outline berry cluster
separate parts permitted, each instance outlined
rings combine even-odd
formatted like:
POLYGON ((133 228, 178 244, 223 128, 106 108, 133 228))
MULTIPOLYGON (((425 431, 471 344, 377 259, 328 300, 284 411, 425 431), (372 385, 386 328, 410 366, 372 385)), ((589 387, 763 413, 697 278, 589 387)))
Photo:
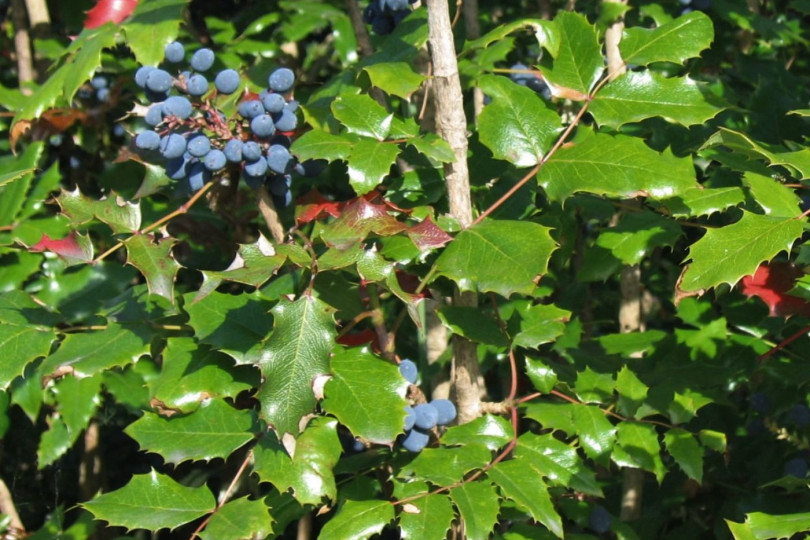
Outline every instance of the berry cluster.
POLYGON ((92 100, 94 99, 100 103, 105 103, 109 101, 110 93, 109 80, 104 74, 97 74, 90 81, 89 86, 87 85, 80 87, 76 94, 79 99, 86 101, 92 100))
MULTIPOLYGON (((457 413, 454 404, 446 399, 435 399, 428 403, 405 407, 406 415, 404 423, 405 435, 402 441, 402 447, 412 452, 419 452, 428 444, 430 437, 429 431, 435 427, 449 425, 456 417, 457 413)), ((401 374, 410 384, 416 384, 418 377, 418 371, 415 363, 408 359, 400 361, 399 370, 401 374)))
POLYGON ((515 71, 509 74, 510 79, 516 83, 531 89, 547 100, 551 99, 551 92, 549 87, 541 77, 531 71, 529 67, 521 63, 513 64, 510 69, 515 71))
POLYGON ((363 15, 364 22, 371 25, 374 32, 379 35, 386 35, 391 33, 399 22, 405 18, 410 13, 409 4, 416 3, 417 0, 371 0, 365 9, 363 15))
MULTIPOLYGON (((232 69, 223 69, 214 76, 213 92, 206 74, 213 66, 216 57, 209 48, 200 48, 190 58, 191 71, 182 71, 175 78, 168 69, 144 65, 136 71, 135 80, 152 104, 145 115, 144 122, 153 129, 141 130, 135 138, 135 146, 147 156, 163 162, 168 176, 175 180, 186 180, 191 190, 196 191, 212 178, 213 174, 229 166, 238 167, 247 184, 253 188, 267 186, 279 206, 287 206, 291 201, 290 186, 293 172, 306 176, 316 176, 322 168, 321 162, 298 163, 289 151, 291 136, 297 127, 297 104, 291 94, 295 81, 294 73, 288 68, 278 68, 269 76, 268 87, 259 94, 246 94, 246 99, 238 105, 238 118, 230 120, 212 104, 219 96, 233 94, 242 86, 239 73, 232 69)), ((178 64, 185 59, 186 53, 182 43, 172 42, 164 49, 166 64, 178 64)))

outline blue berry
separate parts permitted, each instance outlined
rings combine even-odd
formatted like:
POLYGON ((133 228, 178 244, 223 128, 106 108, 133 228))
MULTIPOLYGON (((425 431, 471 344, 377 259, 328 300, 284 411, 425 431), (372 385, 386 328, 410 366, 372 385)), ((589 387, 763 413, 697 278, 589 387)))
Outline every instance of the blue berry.
POLYGON ((225 154, 221 150, 217 149, 212 149, 207 153, 205 157, 204 162, 205 167, 211 171, 217 171, 225 167, 227 160, 225 154))
POLYGON ((253 141, 249 141, 244 143, 242 147, 242 154, 243 158, 247 161, 254 161, 259 160, 262 156, 262 150, 258 143, 253 141))
POLYGON ((285 68, 279 68, 274 70, 269 77, 268 82, 269 87, 275 92, 283 93, 289 91, 293 87, 295 80, 295 76, 292 70, 285 68))
POLYGON ((226 144, 223 150, 223 152, 227 160, 234 163, 242 162, 242 152, 243 144, 241 140, 237 139, 230 139, 226 144))
POLYGON ((264 113, 265 109, 260 101, 256 100, 251 100, 240 103, 237 110, 239 114, 243 117, 248 119, 252 119, 264 113))
POLYGON ((326 160, 318 159, 312 159, 296 164, 294 170, 303 177, 314 177, 320 175, 326 167, 328 163, 326 160))
POLYGON ((797 404, 791 409, 789 414, 791 419, 798 426, 806 426, 810 421, 810 410, 806 405, 802 404, 797 404))
POLYGON ((297 126, 297 118, 292 108, 285 106, 283 110, 275 120, 275 127, 282 132, 291 132, 295 130, 297 126))
POLYGON ((267 177, 263 174, 259 175, 251 175, 244 171, 243 172, 243 177, 246 183, 249 187, 253 189, 257 189, 263 186, 267 177))
POLYGON ((455 405, 450 401, 446 399, 435 399, 430 402, 438 412, 437 421, 437 425, 446 425, 455 420, 457 413, 455 405))
POLYGON ((172 87, 172 78, 169 73, 161 69, 155 69, 150 71, 146 78, 146 88, 157 93, 166 92, 172 87))
POLYGON ((214 59, 214 54, 212 50, 207 48, 202 48, 194 52, 190 61, 190 65, 195 71, 202 72, 207 71, 213 65, 214 59))
POLYGON ((212 175, 211 171, 206 168, 201 162, 197 161, 190 165, 188 171, 188 176, 189 186, 192 191, 196 191, 202 188, 205 183, 209 181, 212 175))
POLYGON ((419 452, 426 447, 430 439, 429 434, 414 428, 408 432, 406 436, 402 441, 402 446, 407 450, 413 452, 419 452))
POLYGON ((191 102, 186 97, 180 96, 171 96, 163 103, 162 112, 167 116, 175 116, 181 119, 186 119, 191 115, 192 109, 191 102))
POLYGON ((210 139, 202 133, 197 133, 190 137, 187 145, 188 151, 192 156, 200 158, 204 157, 211 149, 210 143, 210 139))
POLYGON ((171 63, 180 63, 184 58, 185 52, 184 47, 179 41, 174 41, 174 42, 167 44, 164 49, 164 54, 167 61, 171 63))
POLYGON ((259 96, 264 109, 269 113, 274 114, 279 113, 284 109, 285 101, 282 95, 265 91, 263 91, 259 96))
POLYGON ((750 395, 749 401, 752 408, 755 412, 762 414, 766 414, 770 411, 771 407, 771 401, 769 397, 763 393, 759 392, 756 392, 750 395))
POLYGON ((256 159, 258 160, 247 162, 244 168, 246 174, 256 177, 265 175, 268 168, 267 163, 265 159, 256 159))
POLYGON ((156 150, 160 147, 161 141, 160 135, 154 131, 146 130, 137 134, 135 141, 135 146, 142 150, 156 150))
POLYGON ((595 532, 600 534, 608 532, 610 529, 612 521, 612 516, 603 506, 595 506, 590 513, 588 521, 589 523, 589 528, 595 532))
POLYGON ((267 152, 267 160, 269 168, 273 171, 280 174, 287 174, 292 171, 294 164, 294 159, 287 148, 279 144, 275 144, 270 146, 267 152))
POLYGON ((412 361, 408 359, 403 359, 399 365, 399 372, 406 380, 412 384, 416 384, 418 377, 418 369, 416 364, 412 361))
POLYGON ((425 403, 426 404, 420 404, 414 407, 415 419, 415 426, 420 429, 427 430, 431 429, 437 425, 438 415, 438 411, 433 405, 425 403))
POLYGON ((176 133, 172 133, 161 138, 160 145, 160 153, 167 159, 173 159, 181 157, 186 150, 186 139, 182 136, 176 133))
POLYGON ((274 134, 276 127, 271 116, 267 114, 262 114, 253 118, 250 123, 251 130, 257 137, 264 138, 268 138, 274 134))
POLYGON ((204 94, 208 91, 208 81, 203 75, 195 74, 190 76, 187 80, 187 90, 190 95, 195 96, 200 96, 204 94))
POLYGON ((236 91, 239 86, 240 78, 238 72, 232 69, 225 69, 217 74, 214 82, 218 92, 225 94, 230 94, 236 91))
POLYGON ((106 77, 102 75, 98 75, 93 77, 91 81, 91 86, 97 90, 108 87, 108 81, 106 77))
POLYGON ((267 185, 269 190, 272 194, 280 197, 284 196, 288 193, 291 182, 291 178, 289 175, 275 174, 268 178, 267 185))
POLYGON ((166 173, 168 177, 174 180, 180 180, 186 178, 190 162, 185 155, 171 160, 166 165, 166 173))
POLYGON ((135 72, 134 78, 136 85, 142 88, 146 88, 146 81, 148 76, 150 72, 156 69, 155 67, 151 66, 142 66, 135 72))
POLYGON ((169 96, 168 97, 168 92, 156 92, 148 88, 146 88, 144 93, 148 101, 152 103, 162 102, 166 100, 169 96))
POLYGON ((163 117, 163 103, 155 103, 149 107, 144 119, 147 124, 153 127, 157 125, 162 121, 163 117))
POLYGON ((407 431, 414 427, 416 416, 413 407, 409 406, 405 407, 406 416, 404 420, 404 430, 407 431))
POLYGON ((110 93, 110 89, 108 88, 99 88, 96 92, 96 99, 100 102, 107 102, 109 99, 110 93))

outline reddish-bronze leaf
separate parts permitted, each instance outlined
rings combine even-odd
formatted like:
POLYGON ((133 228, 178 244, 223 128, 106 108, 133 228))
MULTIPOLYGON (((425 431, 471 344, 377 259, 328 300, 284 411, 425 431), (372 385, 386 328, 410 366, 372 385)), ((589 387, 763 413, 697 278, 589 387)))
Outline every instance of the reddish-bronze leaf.
POLYGON ((796 314, 810 315, 810 303, 801 298, 793 296, 787 293, 793 288, 795 281, 804 274, 800 269, 789 263, 781 262, 773 262, 760 265, 754 275, 743 277, 742 282, 742 293, 749 297, 756 296, 768 305, 771 316, 788 316, 796 314))
POLYGON ((84 27, 90 29, 98 27, 110 21, 116 24, 121 22, 132 14, 139 0, 99 0, 94 7, 87 11, 84 27))
POLYGON ((43 235, 39 242, 29 247, 29 251, 34 252, 38 252, 51 251, 71 264, 87 263, 93 259, 93 247, 88 237, 79 235, 76 231, 72 231, 67 237, 60 239, 52 239, 46 234, 43 235))
POLYGON ((443 246, 453 238, 434 224, 429 216, 420 223, 408 229, 407 234, 417 247, 422 251, 438 248, 443 246))

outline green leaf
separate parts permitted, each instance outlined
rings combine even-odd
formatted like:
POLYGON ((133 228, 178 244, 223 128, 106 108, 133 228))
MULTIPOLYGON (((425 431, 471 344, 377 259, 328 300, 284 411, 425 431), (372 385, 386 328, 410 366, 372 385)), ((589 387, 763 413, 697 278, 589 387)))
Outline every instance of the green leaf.
POLYGON ((389 174, 391 168, 400 152, 398 144, 380 142, 369 139, 361 139, 354 146, 348 160, 348 169, 350 184, 358 195, 362 195, 371 191, 389 174))
POLYGON ((449 490, 450 497, 458 509, 464 524, 465 537, 471 540, 485 540, 490 538, 490 534, 496 523, 499 511, 499 498, 493 484, 479 480, 478 481, 465 483, 449 490))
POLYGON ((349 132, 383 141, 390 132, 393 115, 386 112, 384 108, 367 94, 354 95, 350 94, 344 94, 339 96, 332 102, 331 109, 336 119, 346 126, 349 132))
POLYGON ((572 409, 576 432, 580 440, 580 444, 588 456, 597 461, 608 453, 612 447, 616 438, 616 429, 606 417, 605 412, 598 407, 587 405, 577 405, 572 409))
POLYGON ((612 459, 617 465, 625 467, 635 467, 652 472, 660 483, 666 473, 666 470, 660 456, 661 449, 655 426, 627 420, 618 424, 617 444, 613 450, 612 459))
POLYGON ((266 301, 257 293, 232 295, 215 292, 194 303, 187 296, 186 309, 190 318, 189 324, 194 328, 196 337, 203 343, 209 344, 232 357, 240 364, 254 364, 259 362, 263 355, 264 342, 272 328, 272 316, 268 313, 272 304, 266 301))
POLYGON ((67 376, 58 381, 54 387, 54 391, 58 405, 59 415, 64 422, 71 439, 71 443, 75 441, 87 425, 101 403, 100 393, 102 380, 100 376, 81 378, 67 376))
POLYGON ((254 469, 261 481, 271 482, 281 493, 291 488, 296 499, 302 504, 321 504, 323 496, 333 501, 337 494, 333 469, 343 451, 337 435, 337 420, 325 417, 318 417, 313 420, 290 446, 292 456, 281 444, 272 432, 267 432, 254 449, 255 462, 254 469))
POLYGON ((562 129, 559 115, 547 107, 542 99, 532 90, 517 84, 503 76, 486 75, 480 78, 479 83, 484 92, 494 100, 485 107, 478 118, 480 141, 491 150, 495 158, 507 160, 520 168, 536 165, 551 147, 562 129))
POLYGON ((407 402, 404 398, 409 383, 400 375, 397 366, 372 354, 365 348, 342 349, 338 348, 334 353, 330 361, 332 377, 326 384, 324 390, 325 398, 320 405, 324 411, 333 415, 355 435, 373 443, 389 444, 402 432, 407 402))
POLYGON ((772 178, 751 172, 746 172, 743 177, 743 182, 748 188, 754 200, 764 211, 766 215, 777 217, 798 217, 802 212, 800 208, 801 200, 793 190, 776 181, 772 178))
POLYGON ((208 460, 216 458, 225 458, 254 437, 255 417, 250 410, 237 410, 219 399, 211 399, 203 402, 197 410, 187 415, 174 415, 168 418, 148 412, 125 428, 124 432, 138 442, 141 449, 159 454, 168 462, 177 464, 189 460, 208 460), (193 439, 195 444, 188 444, 193 439))
POLYGON ((576 432, 573 412, 575 404, 571 403, 538 402, 530 403, 526 408, 526 417, 534 420, 541 424, 545 429, 559 430, 570 436, 574 436, 576 432))
POLYGON ((30 175, 37 169, 34 167, 28 167, 1 174, 0 175, 0 188, 4 187, 9 184, 20 179, 30 175))
POLYGON ((495 317, 488 313, 482 313, 481 309, 476 307, 444 306, 436 311, 443 324, 453 333, 464 337, 474 342, 501 347, 505 347, 509 343, 501 330, 495 317))
POLYGON ((702 483, 703 473, 703 451, 699 444, 691 433, 679 428, 672 428, 665 433, 664 438, 664 442, 668 452, 675 460, 686 475, 699 483, 702 483))
MULTIPOLYGON (((425 496, 421 496, 409 502, 399 515, 398 522, 402 540, 444 540, 453 520, 455 513, 451 502, 446 494, 430 494, 425 496), (415 511, 409 511, 411 506, 415 511)), ((420 482, 411 482, 404 484, 395 485, 404 488, 396 493, 397 498, 401 499, 412 496, 422 495, 430 490, 427 484, 420 482)))
POLYGON ((725 521, 735 540, 759 540, 751 531, 747 524, 743 523, 737 523, 726 519, 725 521))
POLYGON ((515 460, 519 460, 527 470, 527 474, 533 473, 538 476, 547 478, 552 485, 560 486, 587 494, 599 497, 603 496, 602 491, 597 482, 593 471, 587 469, 575 449, 558 440, 552 434, 540 435, 527 433, 519 437, 515 452, 515 460))
POLYGON ((626 29, 619 45, 621 56, 627 64, 645 65, 655 62, 673 62, 681 65, 686 59, 699 56, 700 52, 709 47, 714 38, 713 24, 710 18, 700 11, 693 11, 672 21, 652 29, 636 27, 626 29))
POLYGON ((628 71, 601 89, 592 101, 589 110, 598 124, 616 129, 625 124, 653 117, 662 117, 668 121, 687 126, 704 123, 723 109, 709 102, 695 81, 687 77, 679 77, 665 78, 654 72, 647 71, 641 72, 628 71))
POLYGON ((368 74, 372 84, 388 94, 397 96, 407 99, 414 92, 420 88, 426 77, 414 71, 410 63, 402 62, 387 62, 370 65, 363 68, 368 74))
POLYGON ((401 472, 405 476, 413 474, 416 478, 426 480, 437 485, 450 485, 461 480, 469 472, 485 466, 491 459, 491 452, 482 444, 470 444, 465 446, 452 448, 444 447, 424 449, 416 458, 404 467, 401 472))
POLYGON ((130 237, 124 241, 127 251, 127 263, 137 268, 145 277, 150 293, 163 297, 174 303, 174 280, 180 267, 171 252, 176 242, 175 238, 167 237, 157 240, 153 234, 138 234, 130 237))
POLYGON ((535 388, 540 392, 544 394, 550 393, 553 389, 557 382, 557 374, 549 367, 545 361, 526 356, 526 372, 535 388))
POLYGON ((49 429, 42 434, 37 450, 37 466, 40 470, 52 464, 69 450, 75 440, 68 431, 67 427, 63 420, 59 416, 49 418, 49 429))
POLYGON ((741 188, 734 186, 718 188, 705 188, 701 186, 686 190, 676 197, 663 199, 659 203, 674 217, 696 217, 709 215, 743 203, 745 199, 745 194, 741 188))
POLYGON ((697 186, 694 169, 690 157, 678 158, 668 149, 661 153, 651 149, 639 138, 617 135, 613 136, 599 133, 561 149, 551 157, 538 174, 538 182, 552 200, 562 201, 578 191, 620 198, 631 198, 641 195, 657 199, 671 197, 697 186))
POLYGON ((6 390, 12 381, 23 374, 25 367, 37 358, 46 356, 50 351, 52 343, 56 340, 56 333, 51 327, 58 319, 31 299, 29 295, 21 291, 13 291, 0 295, 0 345, 0 356, 3 360, 0 364, 0 390, 6 390))
POLYGON ((476 49, 486 48, 493 43, 501 41, 512 33, 525 28, 529 28, 534 31, 541 45, 551 52, 552 56, 556 56, 559 46, 560 38, 556 26, 553 21, 526 18, 504 24, 498 27, 479 38, 465 43, 463 50, 461 54, 464 55, 476 49))
POLYGON ((727 439, 725 433, 706 429, 702 429, 698 434, 701 444, 710 449, 724 454, 727 450, 727 439))
POLYGON ((296 138, 290 149, 293 154, 301 161, 312 159, 325 159, 331 161, 347 159, 351 152, 355 142, 343 136, 333 135, 327 132, 316 129, 313 129, 296 138))
POLYGON ((161 367, 160 374, 149 381, 149 389, 152 397, 163 408, 183 412, 190 412, 197 408, 202 401, 207 398, 226 397, 234 398, 241 392, 259 386, 259 371, 251 366, 234 366, 233 359, 220 352, 201 345, 192 338, 173 337, 169 339, 162 353, 163 361, 161 367))
POLYGON ((63 189, 56 201, 64 214, 68 217, 73 225, 85 224, 95 218, 109 225, 115 234, 136 232, 141 227, 141 214, 140 205, 136 203, 131 203, 112 193, 102 200, 96 200, 83 196, 77 187, 74 191, 67 191, 63 189))
MULTIPOLYGON (((14 225, 24 208, 32 185, 34 181, 34 172, 29 172, 16 179, 16 181, 0 186, 0 226, 14 225)), ((0 157, 0 168, 12 170, 9 174, 15 175, 22 170, 33 169, 37 168, 44 153, 45 146, 43 142, 34 142, 27 147, 22 155, 15 157, 11 155, 0 157)))
POLYGON ((252 500, 244 497, 229 502, 217 510, 205 528, 200 534, 201 540, 240 540, 248 538, 264 538, 273 532, 273 522, 266 504, 263 500, 252 500))
POLYGON ((134 54, 137 61, 143 65, 157 65, 164 59, 164 46, 175 39, 178 33, 180 24, 183 20, 183 13, 189 0, 152 0, 148 2, 140 2, 130 17, 123 23, 122 28, 127 38, 127 43, 134 54))
POLYGON ((552 304, 538 304, 518 310, 520 316, 519 331, 514 335, 513 345, 528 348, 536 348, 542 344, 552 342, 565 331, 565 323, 570 318, 571 312, 557 307, 552 304))
POLYGON ((200 288, 195 299, 197 301, 214 291, 225 280, 241 283, 258 288, 271 278, 287 259, 284 255, 277 253, 274 246, 260 233, 258 239, 253 244, 239 244, 236 256, 227 269, 223 271, 217 271, 203 270, 203 284, 200 288))
POLYGON ((487 472, 488 477, 496 483, 504 496, 515 502, 518 508, 529 513, 534 520, 542 524, 557 537, 564 538, 564 533, 562 521, 552 502, 545 482, 540 478, 527 473, 525 466, 518 459, 500 462, 487 472))
POLYGON ((357 540, 366 539, 381 532, 384 527, 394 519, 394 506, 387 500, 375 500, 359 501, 347 500, 340 508, 334 517, 328 521, 321 531, 318 537, 321 540, 357 540))
POLYGON ((149 353, 149 340, 125 326, 113 323, 102 330, 69 334, 64 338, 56 352, 49 356, 42 364, 39 369, 40 373, 48 377, 57 370, 69 369, 76 377, 88 377, 104 370, 119 366, 124 366, 137 361, 140 356, 149 353))
POLYGON ((734 285, 738 280, 747 275, 752 275, 763 261, 771 260, 781 251, 790 251, 793 242, 803 234, 803 228, 801 222, 795 219, 759 215, 744 211, 741 219, 735 223, 724 227, 709 229, 702 238, 690 246, 689 255, 689 262, 679 284, 679 288, 684 291, 698 291, 708 289, 723 283, 734 285))
POLYGON ((279 434, 290 433, 295 436, 299 431, 299 420, 313 410, 316 402, 311 385, 316 376, 329 373, 329 357, 336 332, 332 308, 323 302, 310 296, 304 296, 295 301, 281 300, 272 310, 275 319, 273 333, 267 342, 259 365, 265 380, 256 396, 261 401, 261 416, 276 429, 279 434))
POLYGON ((612 374, 596 372, 587 365, 585 369, 577 373, 575 387, 577 395, 583 402, 590 403, 603 403, 609 401, 612 397, 615 385, 612 374))
POLYGON ((485 445, 489 450, 494 451, 506 445, 513 437, 512 425, 502 417, 486 414, 467 423, 450 427, 442 436, 442 443, 447 446, 458 445, 485 445))
POLYGON ((565 93, 567 97, 576 100, 584 100, 597 81, 601 76, 604 69, 604 62, 601 47, 598 41, 596 32, 583 15, 565 11, 558 14, 554 20, 560 36, 560 42, 559 49, 554 57, 552 69, 544 71, 544 77, 552 86, 552 91, 556 96, 565 93), (575 91, 578 95, 563 92, 559 89, 566 89, 575 91))
POLYGON ((637 265, 657 248, 664 247, 671 247, 682 234, 681 228, 674 220, 668 219, 656 213, 647 211, 625 214, 617 225, 609 228, 599 234, 596 245, 609 250, 618 260, 627 265, 637 265))
POLYGON ((145 175, 137 191, 133 196, 133 199, 143 198, 160 192, 165 187, 171 185, 174 181, 169 178, 166 174, 165 167, 158 165, 142 162, 139 163, 145 168, 145 175))
POLYGON ((535 289, 537 279, 546 272, 551 254, 557 247, 551 237, 549 228, 530 222, 485 220, 461 232, 445 249, 436 261, 437 273, 456 281, 463 291, 494 292, 506 297, 513 293, 530 294, 535 289))
POLYGON ((454 162, 456 158, 454 152, 448 143, 433 133, 426 133, 414 138, 409 139, 407 143, 429 158, 439 162, 445 163, 454 162))
POLYGON ((168 476, 160 474, 153 470, 149 474, 136 475, 122 488, 112 492, 100 495, 81 505, 99 520, 107 521, 110 525, 125 527, 129 529, 147 529, 155 531, 164 528, 173 529, 200 517, 215 509, 216 500, 208 488, 204 486, 195 488, 183 486, 168 476))
POLYGON ((642 382, 630 368, 627 364, 618 372, 616 380, 616 390, 619 395, 619 411, 625 415, 634 415, 638 408, 646 397, 649 387, 642 382))
POLYGON ((755 539, 778 538, 789 538, 798 533, 803 533, 810 529, 810 513, 787 514, 777 515, 758 512, 746 513, 746 519, 745 526, 755 539))
POLYGON ((786 167, 801 180, 810 179, 810 148, 804 148, 793 151, 787 151, 782 147, 769 147, 762 143, 756 141, 746 134, 725 128, 721 129, 710 137, 701 149, 722 146, 750 158, 767 161, 771 166, 778 165, 786 167))

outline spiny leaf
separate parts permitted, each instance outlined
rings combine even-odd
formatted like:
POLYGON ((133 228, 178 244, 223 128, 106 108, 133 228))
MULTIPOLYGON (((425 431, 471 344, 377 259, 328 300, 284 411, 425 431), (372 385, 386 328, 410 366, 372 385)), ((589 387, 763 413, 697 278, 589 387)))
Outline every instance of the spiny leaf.
POLYGON ((224 280, 241 283, 258 288, 273 276, 286 260, 286 256, 279 254, 273 246, 261 233, 256 242, 249 244, 239 244, 236 256, 227 269, 222 271, 214 271, 206 270, 202 271, 203 277, 203 283, 195 298, 195 302, 200 300, 215 290, 224 280))
POLYGON ((709 215, 743 203, 745 199, 745 194, 741 188, 734 186, 717 188, 691 188, 684 191, 678 196, 661 200, 660 204, 674 217, 696 217, 709 215))
POLYGON ((273 520, 270 514, 270 510, 263 499, 251 500, 246 496, 238 499, 230 501, 217 510, 200 535, 203 540, 241 540, 247 538, 264 538, 273 532, 273 520))
POLYGON ((628 71, 601 89, 591 103, 589 111, 600 125, 616 128, 628 123, 659 116, 671 122, 687 126, 704 123, 723 109, 708 102, 704 94, 693 80, 687 77, 665 78, 652 71, 638 72, 628 71))
POLYGON ((299 431, 299 420, 315 407, 315 397, 310 386, 316 376, 329 373, 329 357, 336 332, 333 316, 334 309, 312 296, 304 296, 295 301, 281 300, 272 311, 275 318, 273 333, 266 343, 259 365, 265 380, 257 395, 261 403, 261 415, 281 434, 286 432, 296 436, 299 431))
POLYGON ((461 480, 466 474, 487 464, 491 458, 491 451, 482 444, 470 444, 465 446, 451 448, 445 447, 424 449, 417 457, 402 469, 401 473, 406 476, 412 474, 418 479, 423 479, 438 485, 450 485, 461 480))
POLYGON ((415 512, 404 511, 399 514, 398 521, 402 540, 444 540, 447 532, 450 527, 455 514, 451 500, 444 494, 429 494, 425 496, 420 496, 430 491, 429 487, 425 482, 396 483, 395 488, 402 488, 395 493, 400 500, 412 496, 419 496, 408 504, 412 505, 416 510, 415 512))
POLYGON ((802 212, 800 208, 801 200, 793 190, 770 177, 750 172, 744 173, 743 180, 757 204, 762 208, 766 215, 782 217, 798 217, 802 212))
POLYGON ((0 356, 3 360, 0 364, 0 390, 4 391, 15 378, 23 374, 26 366, 37 358, 45 356, 50 352, 51 346, 57 337, 53 326, 59 322, 61 318, 44 309, 27 294, 21 291, 12 291, 0 294, 0 356))
POLYGON ((700 484, 702 482, 703 472, 703 453, 702 449, 691 433, 679 428, 672 428, 665 433, 664 440, 668 453, 672 456, 686 475, 700 484))
POLYGON ((487 414, 467 423, 450 427, 442 436, 442 442, 448 446, 461 445, 484 445, 490 450, 494 451, 506 445, 513 437, 513 432, 511 424, 501 417, 487 414))
POLYGON ((750 158, 767 161, 771 166, 778 165, 784 166, 802 180, 810 179, 810 149, 806 147, 798 150, 788 151, 786 148, 766 145, 755 140, 747 134, 725 128, 721 128, 709 138, 702 148, 709 148, 717 146, 722 146, 750 158))
POLYGON ((414 92, 419 89, 426 77, 414 71, 410 63, 402 62, 393 62, 375 64, 364 67, 364 69, 368 74, 372 84, 388 94, 395 95, 407 99, 414 92))
POLYGON ((682 64, 686 59, 698 56, 702 50, 708 48, 714 37, 713 25, 710 18, 699 11, 693 11, 670 22, 653 29, 638 27, 629 28, 624 31, 619 47, 623 60, 629 64, 645 65, 655 62, 671 62, 682 64))
POLYGON ((537 279, 546 272, 549 259, 556 246, 549 233, 550 229, 538 224, 530 222, 486 220, 461 232, 445 249, 436 261, 437 273, 455 280, 462 290, 485 292, 492 291, 507 297, 513 293, 530 294, 535 288, 537 279))
POLYGON ((627 420, 618 424, 617 439, 617 444, 614 448, 611 458, 619 466, 640 468, 653 473, 660 483, 666 473, 666 470, 660 456, 661 449, 655 426, 627 420))
POLYGON ((685 291, 698 291, 708 289, 723 283, 734 284, 745 275, 751 275, 763 261, 768 261, 775 257, 780 251, 789 250, 794 241, 801 236, 803 229, 801 221, 791 218, 784 218, 758 215, 745 211, 740 220, 733 224, 724 227, 709 229, 705 235, 690 247, 689 256, 690 260, 679 283, 679 289, 685 291))
POLYGON ((112 193, 102 200, 97 200, 84 196, 77 187, 74 191, 67 191, 63 189, 62 192, 56 200, 64 214, 68 216, 74 225, 87 223, 95 218, 109 225, 115 234, 136 232, 141 226, 141 212, 139 204, 127 201, 112 193))
POLYGON ((358 195, 363 195, 373 190, 389 173, 391 168, 400 152, 399 146, 395 144, 376 141, 372 139, 364 138, 355 144, 348 159, 348 170, 350 183, 358 195))
POLYGON ((588 23, 587 19, 581 14, 564 11, 555 16, 554 22, 559 32, 560 38, 559 49, 554 57, 552 68, 543 72, 545 79, 551 84, 552 92, 556 95, 563 95, 575 100, 584 100, 601 75, 604 69, 604 60, 594 27, 588 23))
POLYGON ((497 521, 499 510, 499 498, 492 484, 479 480, 480 481, 464 483, 450 490, 449 494, 458 509, 464 524, 465 537, 471 540, 484 540, 490 538, 490 534, 497 521))
POLYGON ((155 531, 164 528, 173 529, 200 517, 216 508, 216 499, 207 487, 192 488, 181 485, 168 476, 160 474, 153 470, 149 473, 133 476, 129 483, 122 488, 112 492, 100 495, 81 505, 98 519, 106 521, 111 525, 125 527, 129 529, 147 529, 155 531))
POLYGON ((137 268, 145 276, 150 293, 164 297, 174 303, 174 280, 180 266, 171 254, 171 250, 176 242, 175 238, 167 237, 158 240, 151 234, 136 234, 124 241, 127 251, 127 263, 137 268))
POLYGON ((336 98, 332 103, 331 109, 335 117, 352 133, 367 137, 371 137, 381 141, 385 139, 390 131, 393 114, 388 114, 383 107, 366 94, 357 95, 345 94, 336 98))
POLYGON ((394 509, 390 502, 383 500, 369 500, 359 501, 347 500, 340 508, 335 516, 326 523, 319 536, 320 540, 358 540, 365 539, 380 533, 385 526, 394 519, 394 509))
POLYGON ((587 468, 575 449, 558 440, 550 434, 540 436, 530 433, 526 433, 519 438, 515 453, 515 459, 522 463, 528 474, 532 474, 547 478, 552 485, 561 486, 587 494, 600 497, 604 495, 596 481, 595 474, 587 468))
POLYGON ((290 150, 299 160, 304 161, 310 159, 325 159, 331 162, 337 160, 347 159, 351 152, 356 140, 350 140, 345 136, 333 135, 327 132, 317 129, 313 129, 298 137, 292 145, 290 150))
POLYGON ((156 65, 164 59, 164 46, 175 38, 179 30, 180 23, 183 19, 183 11, 190 0, 151 0, 147 2, 140 2, 129 19, 122 26, 123 30, 127 37, 127 44, 134 54, 138 62, 144 65, 156 65))
POLYGON ((499 463, 486 473, 497 485, 505 497, 513 501, 521 509, 529 513, 535 521, 541 523, 559 538, 563 538, 564 534, 561 517, 554 508, 544 480, 528 474, 522 462, 518 460, 510 460, 499 463))
POLYGON ((682 230, 675 221, 652 212, 638 212, 624 215, 616 226, 611 227, 600 233, 595 245, 608 249, 621 262, 628 265, 638 264, 656 248, 672 246, 682 234, 682 230))
POLYGON ((60 239, 51 239, 47 234, 43 234, 39 242, 29 247, 29 251, 34 252, 40 252, 49 251, 55 253, 64 260, 69 265, 85 264, 93 260, 93 255, 94 251, 92 243, 88 235, 82 235, 75 231, 71 231, 69 235, 60 239))
POLYGON ((756 539, 773 538, 789 538, 798 533, 803 533, 810 529, 810 513, 784 514, 771 514, 759 512, 747 513, 744 526, 751 533, 751 537, 756 539))

